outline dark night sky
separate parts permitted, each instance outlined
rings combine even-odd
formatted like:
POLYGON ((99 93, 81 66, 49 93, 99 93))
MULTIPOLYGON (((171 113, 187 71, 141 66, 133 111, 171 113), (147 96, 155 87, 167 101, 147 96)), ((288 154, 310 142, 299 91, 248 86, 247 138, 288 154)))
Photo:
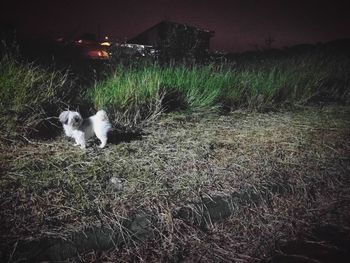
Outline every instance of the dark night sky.
POLYGON ((123 40, 134 36, 164 19, 181 23, 186 23, 216 32, 211 44, 212 50, 240 51, 252 49, 257 45, 263 46, 269 34, 275 41, 271 47, 282 47, 302 43, 311 43, 322 42, 340 38, 350 38, 350 9, 346 1, 336 0, 323 1, 309 0, 217 0, 134 0, 116 1, 50 0, 38 0, 24 1, 13 0, 0 10, 1 20, 11 21, 17 24, 19 32, 36 36, 47 35, 60 36, 76 31, 81 33, 86 32, 97 33, 99 24, 102 35, 108 35, 115 39, 123 40))

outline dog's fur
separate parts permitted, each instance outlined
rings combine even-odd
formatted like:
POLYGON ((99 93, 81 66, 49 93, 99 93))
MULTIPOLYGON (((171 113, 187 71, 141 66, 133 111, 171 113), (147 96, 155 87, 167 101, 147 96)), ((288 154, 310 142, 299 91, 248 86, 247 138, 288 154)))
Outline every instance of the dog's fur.
POLYGON ((80 145, 81 149, 86 149, 86 141, 94 135, 101 141, 100 148, 104 148, 107 142, 107 136, 108 132, 112 127, 104 110, 100 110, 94 115, 88 118, 83 119, 79 112, 73 111, 64 111, 60 114, 59 119, 63 126, 66 136, 70 137, 75 139, 76 145, 80 145))

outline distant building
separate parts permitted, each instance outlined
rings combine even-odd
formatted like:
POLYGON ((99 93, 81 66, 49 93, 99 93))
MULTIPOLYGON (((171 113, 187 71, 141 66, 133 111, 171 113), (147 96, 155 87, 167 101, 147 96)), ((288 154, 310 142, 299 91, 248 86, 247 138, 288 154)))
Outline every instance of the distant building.
POLYGON ((204 30, 193 26, 167 21, 163 21, 132 38, 128 40, 128 43, 133 44, 145 45, 152 46, 166 53, 170 57, 178 58, 190 55, 199 56, 210 49, 210 40, 214 35, 214 31, 204 30))

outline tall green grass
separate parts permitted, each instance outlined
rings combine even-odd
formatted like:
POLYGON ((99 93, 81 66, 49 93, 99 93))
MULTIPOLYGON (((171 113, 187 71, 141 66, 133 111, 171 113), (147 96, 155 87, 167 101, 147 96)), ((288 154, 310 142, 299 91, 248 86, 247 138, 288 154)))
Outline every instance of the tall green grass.
POLYGON ((287 104, 303 104, 320 95, 337 100, 349 95, 349 60, 337 57, 329 57, 314 54, 293 58, 267 59, 246 65, 241 65, 237 67, 220 65, 188 66, 181 65, 173 66, 160 66, 156 64, 140 67, 127 67, 120 65, 111 77, 96 84, 87 94, 97 108, 106 108, 110 110, 124 110, 131 107, 143 107, 156 101, 160 102, 164 94, 175 94, 184 100, 189 109, 199 109, 215 107, 237 108, 242 107, 262 110, 268 108, 272 108, 287 104))
POLYGON ((89 92, 90 97, 98 108, 103 107, 118 109, 124 109, 131 106, 146 104, 152 101, 159 100, 165 93, 176 90, 181 94, 183 94, 189 106, 193 108, 198 108, 210 106, 220 94, 221 90, 225 85, 229 85, 232 75, 222 72, 215 72, 210 66, 206 67, 194 67, 188 68, 184 65, 173 67, 164 67, 155 64, 145 67, 128 68, 121 65, 112 76, 106 80, 96 84, 89 92))
POLYGON ((70 97, 68 94, 73 88, 73 82, 69 79, 68 74, 57 71, 51 71, 38 67, 33 64, 24 62, 19 60, 15 57, 10 55, 6 55, 1 58, 0 63, 0 118, 3 125, 0 129, 3 132, 8 132, 13 133, 17 131, 21 134, 26 134, 34 132, 43 121, 47 120, 57 115, 60 104, 65 98, 70 97))

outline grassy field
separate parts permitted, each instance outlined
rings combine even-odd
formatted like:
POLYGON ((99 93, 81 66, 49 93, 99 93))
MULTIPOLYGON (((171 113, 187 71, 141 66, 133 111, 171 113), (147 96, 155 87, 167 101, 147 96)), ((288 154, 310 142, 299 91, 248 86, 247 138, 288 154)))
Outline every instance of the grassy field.
MULTIPOLYGON (((43 130, 42 135, 50 129, 43 129, 51 125, 46 119, 59 115, 60 111, 67 108, 77 109, 85 115, 94 113, 98 109, 105 109, 116 124, 120 123, 138 125, 158 117, 160 113, 181 110, 191 111, 212 110, 227 112, 238 109, 265 111, 294 107, 300 105, 330 103, 348 104, 350 100, 349 88, 350 82, 348 71, 350 64, 349 58, 343 54, 321 51, 316 49, 300 55, 291 55, 279 58, 260 55, 246 62, 198 65, 159 65, 155 63, 142 63, 126 66, 120 64, 99 74, 105 77, 84 82, 68 71, 49 70, 23 61, 12 55, 6 55, 0 61, 0 115, 5 123, 2 130, 8 129, 18 131, 20 135, 28 135, 43 130)), ((96 74, 92 71, 85 74, 90 77, 96 74)))
MULTIPOLYGON (((121 65, 108 77, 88 87, 78 86, 69 74, 46 70, 10 57, 3 58, 0 63, 1 102, 0 115, 3 124, 0 129, 0 232, 0 260, 18 263, 25 248, 24 244, 42 240, 59 238, 68 244, 74 244, 72 233, 85 233, 90 226, 106 228, 120 235, 122 241, 114 246, 104 249, 93 247, 74 250, 72 262, 233 262, 259 262, 270 257, 282 241, 300 239, 314 242, 312 229, 328 225, 335 226, 349 235, 350 165, 350 124, 348 59, 340 56, 329 57, 312 54, 299 57, 267 60, 237 65, 175 66, 162 67, 155 65, 126 67, 121 65), (107 109, 115 129, 106 149, 98 149, 96 141, 91 141, 85 152, 62 136, 37 136, 46 132, 61 132, 56 119, 61 109, 80 108, 83 104, 86 115, 101 107, 107 109), (147 220, 143 239, 132 231, 134 226, 124 222, 146 216, 147 220)), ((40 254, 36 248, 28 257, 35 261, 40 254)), ((340 244, 337 249, 343 252, 340 244)))

